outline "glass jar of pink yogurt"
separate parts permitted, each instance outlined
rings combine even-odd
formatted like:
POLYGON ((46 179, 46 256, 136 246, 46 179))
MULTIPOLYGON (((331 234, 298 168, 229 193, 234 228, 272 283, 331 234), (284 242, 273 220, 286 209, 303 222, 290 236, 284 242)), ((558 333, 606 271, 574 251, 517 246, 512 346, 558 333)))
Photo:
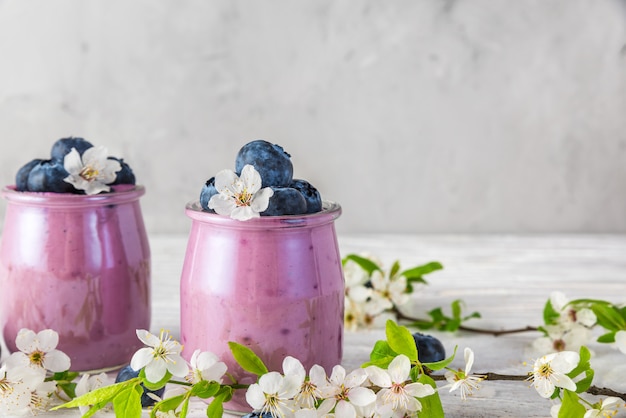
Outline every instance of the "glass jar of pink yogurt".
POLYGON ((131 185, 113 186, 113 192, 94 195, 82 195, 63 193, 20 192, 11 187, 3 188, 2 195, 8 202, 0 246, 0 323, 4 339, 10 351, 16 351, 15 338, 21 328, 27 328, 37 332, 44 329, 53 329, 59 333, 58 349, 65 352, 71 359, 71 370, 90 371, 115 368, 128 363, 133 353, 144 345, 136 337, 135 329, 149 329, 151 312, 150 291, 150 249, 138 199, 145 193, 144 187, 131 185))
MULTIPOLYGON (((282 361, 288 355, 298 358, 308 371, 312 365, 319 364, 329 373, 334 365, 340 364, 342 355, 344 295, 344 282, 334 223, 341 213, 339 204, 325 202, 323 211, 313 214, 285 216, 264 216, 246 221, 234 220, 228 217, 202 211, 198 202, 187 204, 186 215, 193 219, 181 279, 181 341, 185 347, 183 354, 189 357, 197 349, 212 352, 227 364, 229 372, 242 384, 250 384, 256 380, 254 376, 243 371, 234 360, 228 346, 230 340, 251 348, 271 370, 282 371, 282 361)), ((225 406, 240 411, 251 410, 237 390, 234 400, 225 406)), ((225 383, 231 383, 227 377, 225 383)))

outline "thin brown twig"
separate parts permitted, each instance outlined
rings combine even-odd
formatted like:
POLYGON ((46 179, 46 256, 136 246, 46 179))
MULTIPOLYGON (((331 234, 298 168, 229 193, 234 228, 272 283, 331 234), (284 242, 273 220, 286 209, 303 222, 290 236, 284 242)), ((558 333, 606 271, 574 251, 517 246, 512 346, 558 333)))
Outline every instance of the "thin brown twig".
MULTIPOLYGON (((494 381, 524 381, 529 380, 529 375, 508 375, 490 372, 475 375, 484 376, 483 380, 494 381)), ((609 396, 621 398, 622 400, 626 401, 626 393, 617 392, 609 388, 603 388, 595 386, 592 386, 585 392, 591 395, 604 396, 609 396)), ((431 378, 436 381, 444 381, 447 379, 442 375, 430 375, 431 378)))
MULTIPOLYGON (((470 327, 465 326, 461 324, 458 329, 463 331, 482 334, 492 335, 497 337, 498 336, 509 334, 538 331, 538 328, 533 326, 527 326, 522 328, 510 329, 498 330, 494 330, 470 327)), ((422 322, 427 323, 428 321, 423 319, 411 317, 403 313, 394 306, 392 310, 396 315, 397 319, 412 322, 422 322)))

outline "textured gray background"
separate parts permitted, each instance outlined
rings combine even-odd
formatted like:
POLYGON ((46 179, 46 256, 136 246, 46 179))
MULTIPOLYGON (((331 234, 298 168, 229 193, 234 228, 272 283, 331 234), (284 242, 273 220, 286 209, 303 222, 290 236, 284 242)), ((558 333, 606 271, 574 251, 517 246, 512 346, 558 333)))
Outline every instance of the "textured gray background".
MULTIPOLYGON (((203 182, 222 168, 232 167, 237 149, 251 139, 262 138, 281 144, 292 154, 296 176, 311 180, 328 199, 340 201, 345 211, 337 226, 342 232, 626 232, 626 2, 622 0, 467 1, 243 1, 0 0, 0 182, 10 184, 18 167, 34 157, 47 157, 51 143, 61 136, 80 135, 126 159, 148 191, 141 204, 150 233, 186 232, 191 224, 182 211, 186 202, 197 198, 203 182)), ((7 203, 0 202, 0 216, 7 203)))

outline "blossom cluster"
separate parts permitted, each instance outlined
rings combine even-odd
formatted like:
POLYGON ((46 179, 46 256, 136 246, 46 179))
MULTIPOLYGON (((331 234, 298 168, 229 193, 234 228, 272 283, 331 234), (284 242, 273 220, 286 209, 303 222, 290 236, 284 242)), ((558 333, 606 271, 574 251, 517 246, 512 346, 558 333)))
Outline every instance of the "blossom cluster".
POLYGON ((388 319, 396 319, 401 308, 406 305, 418 285, 427 283, 422 276, 443 268, 437 261, 405 270, 401 270, 399 262, 395 261, 389 270, 385 270, 381 261, 373 257, 350 254, 343 259, 343 268, 345 283, 345 302, 344 325, 347 330, 354 331, 360 328, 383 326, 388 319))
POLYGON ((552 292, 544 310, 544 324, 539 330, 545 335, 534 341, 533 346, 536 350, 545 353, 556 351, 578 351, 580 347, 588 344, 593 339, 592 328, 596 325, 597 321, 595 313, 589 308, 572 304, 562 292, 552 292))
POLYGON ((50 406, 53 393, 58 389, 55 382, 47 378, 52 373, 60 373, 70 369, 70 359, 66 354, 56 349, 58 342, 58 334, 51 330, 44 330, 38 333, 23 328, 18 333, 15 342, 18 350, 10 355, 0 368, 0 416, 12 415, 21 416, 47 410, 50 406))

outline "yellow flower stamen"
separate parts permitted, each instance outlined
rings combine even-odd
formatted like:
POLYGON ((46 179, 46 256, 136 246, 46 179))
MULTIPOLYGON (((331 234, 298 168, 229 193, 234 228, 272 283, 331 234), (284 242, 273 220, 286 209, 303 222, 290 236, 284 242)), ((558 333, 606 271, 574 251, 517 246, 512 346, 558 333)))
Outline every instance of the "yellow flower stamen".
POLYGON ((79 175, 83 178, 88 181, 92 181, 96 179, 99 175, 99 171, 95 168, 90 166, 85 166, 81 171, 79 175))
POLYGON ((43 367, 43 363, 45 356, 45 352, 38 350, 31 352, 28 356, 31 364, 43 367))

